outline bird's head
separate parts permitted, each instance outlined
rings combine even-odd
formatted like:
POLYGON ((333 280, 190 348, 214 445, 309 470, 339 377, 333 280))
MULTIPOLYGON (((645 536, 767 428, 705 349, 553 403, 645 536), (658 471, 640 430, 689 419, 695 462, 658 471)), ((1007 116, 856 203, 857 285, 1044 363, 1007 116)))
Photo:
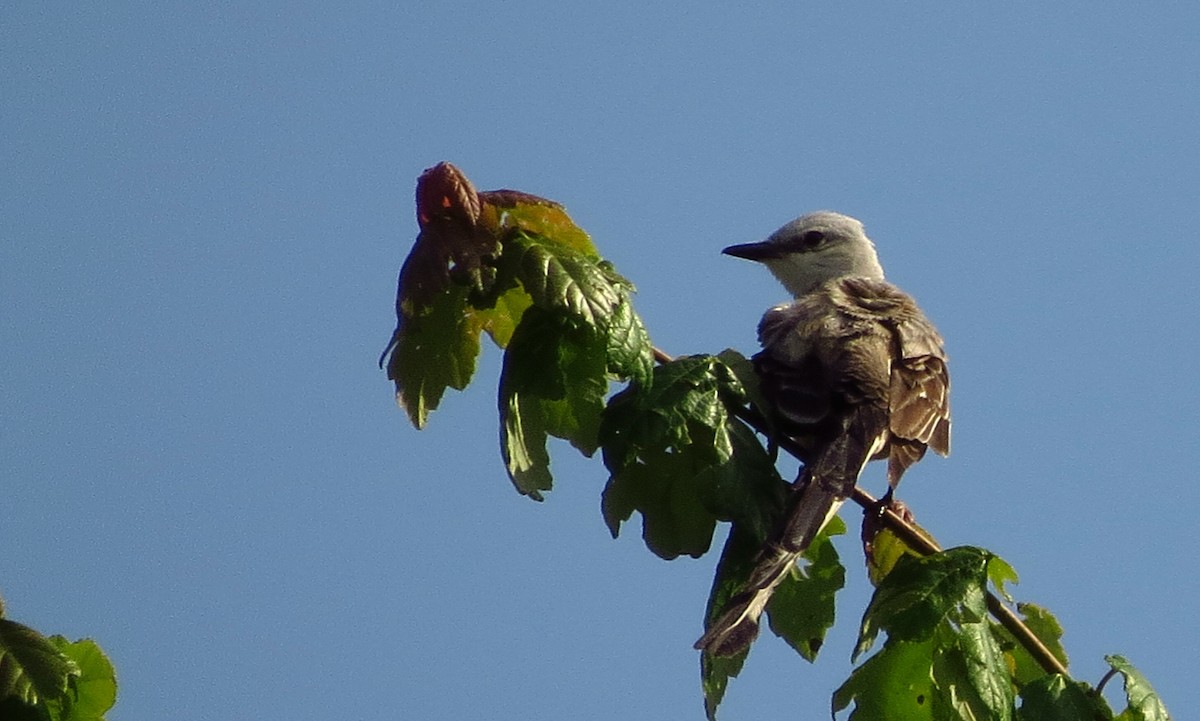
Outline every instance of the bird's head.
POLYGON ((851 217, 830 211, 819 211, 799 217, 783 226, 762 242, 728 246, 722 253, 763 263, 795 298, 804 295, 830 279, 846 276, 859 276, 883 279, 883 273, 873 244, 866 235, 861 222, 851 217))

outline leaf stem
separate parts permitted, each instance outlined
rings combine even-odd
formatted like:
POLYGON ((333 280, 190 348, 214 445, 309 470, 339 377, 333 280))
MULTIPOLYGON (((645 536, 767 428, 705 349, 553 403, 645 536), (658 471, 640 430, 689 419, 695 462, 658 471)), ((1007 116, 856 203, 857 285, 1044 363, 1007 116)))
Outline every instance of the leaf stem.
POLYGON ((1104 689, 1107 684, 1119 671, 1115 668, 1111 668, 1102 678, 1095 688, 1097 695, 1102 694, 1104 689))
MULTIPOLYGON (((994 594, 987 591, 987 604, 989 611, 1023 646, 1047 673, 1059 674, 1070 679, 1067 669, 1017 615, 994 594)), ((924 555, 931 555, 939 552, 943 549, 933 540, 922 533, 887 507, 882 514, 884 524, 912 549, 924 555)), ((766 422, 756 410, 748 406, 738 406, 732 409, 734 415, 758 432, 766 434, 767 430, 766 422)), ((866 511, 878 510, 878 500, 856 485, 852 499, 866 511)), ((778 446, 799 460, 800 454, 798 446, 789 438, 777 438, 778 446)), ((673 360, 672 356, 653 346, 654 359, 660 363, 667 363, 673 360)))

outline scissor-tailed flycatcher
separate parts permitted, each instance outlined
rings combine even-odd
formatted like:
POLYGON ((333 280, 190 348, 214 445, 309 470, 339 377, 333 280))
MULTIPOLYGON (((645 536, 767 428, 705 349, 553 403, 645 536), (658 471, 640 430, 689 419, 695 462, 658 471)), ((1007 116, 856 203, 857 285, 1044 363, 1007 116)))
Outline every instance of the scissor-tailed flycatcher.
POLYGON ((888 458, 889 496, 907 468, 922 458, 928 446, 943 456, 949 453, 950 424, 948 398, 949 382, 942 339, 911 297, 885 281, 874 247, 857 219, 831 212, 815 212, 786 224, 763 242, 729 246, 723 253, 764 263, 796 300, 768 310, 757 329, 763 350, 752 358, 765 396, 771 407, 777 432, 792 438, 802 450, 803 467, 780 525, 764 543, 744 588, 728 602, 727 609, 697 642, 695 647, 720 656, 732 655, 747 647, 757 634, 759 618, 772 592, 852 491, 867 461, 888 458))

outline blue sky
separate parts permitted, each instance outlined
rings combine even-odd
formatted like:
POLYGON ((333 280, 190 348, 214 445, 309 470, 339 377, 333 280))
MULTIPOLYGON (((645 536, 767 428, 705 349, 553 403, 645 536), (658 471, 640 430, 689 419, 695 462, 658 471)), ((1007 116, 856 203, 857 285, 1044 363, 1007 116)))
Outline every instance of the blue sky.
MULTIPOLYGON (((715 555, 664 563, 643 548, 636 523, 614 542, 599 516, 602 464, 553 447, 557 488, 539 505, 514 493, 499 461, 494 393, 499 354, 485 351, 473 388, 447 397, 423 433, 410 428, 375 360, 392 330, 395 275, 416 233, 412 193, 417 174, 442 159, 458 164, 481 189, 512 187, 560 200, 640 292, 636 301, 656 344, 673 354, 754 349, 757 317, 784 295, 762 268, 718 254, 723 245, 759 239, 803 211, 832 208, 864 220, 892 280, 916 296, 947 339, 954 385, 954 453, 910 470, 900 494, 945 545, 985 545, 1020 571, 1019 598, 1049 606, 1063 622, 1074 674, 1095 683, 1106 653, 1123 653, 1146 673, 1178 716, 1199 705, 1193 650, 1200 644, 1194 552, 1200 457, 1196 267, 1200 262, 1200 10, 1188 3, 1017 3, 985 8, 929 3, 767 3, 737 10, 723 5, 502 3, 353 4, 7 4, 0 12, 0 529, 0 589, 11 617, 45 631, 97 638, 120 673, 119 719, 703 718, 695 651, 715 555)), ((815 667, 764 637, 726 699, 724 718, 819 717, 849 666, 856 624, 869 593, 854 542, 839 545, 850 573, 838 625, 815 667)), ((874 468, 863 481, 878 492, 883 474, 874 468)))

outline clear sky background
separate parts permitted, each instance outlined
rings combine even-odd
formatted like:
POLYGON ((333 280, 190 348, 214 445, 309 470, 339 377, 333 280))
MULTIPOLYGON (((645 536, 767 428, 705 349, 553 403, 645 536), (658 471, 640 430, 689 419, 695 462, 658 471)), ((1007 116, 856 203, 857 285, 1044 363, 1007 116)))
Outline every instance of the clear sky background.
MULTIPOLYGON (((1179 719, 1196 715, 1197 532, 1200 402, 1195 360, 1200 342, 1200 9, 1193 3, 794 3, 735 8, 725 3, 305 3, 5 4, 0 11, 0 584, 10 617, 49 633, 96 637, 117 664, 120 719, 702 719, 696 652, 715 555, 664 563, 643 547, 636 521, 614 542, 598 512, 605 471, 561 443, 553 448, 557 487, 541 505, 515 494, 500 465, 494 393, 500 354, 485 351, 473 388, 447 397, 425 432, 412 430, 375 362, 392 329, 396 273, 416 234, 412 195, 417 174, 442 159, 456 163, 482 190, 508 186, 560 200, 640 293, 635 300, 657 345, 674 354, 754 349, 759 314, 785 296, 762 268, 718 254, 723 245, 760 239, 797 214, 828 207, 863 219, 893 282, 914 294, 947 338, 953 381, 954 454, 931 457, 908 473, 900 494, 945 545, 976 544, 997 551, 1021 572, 1018 598, 1046 605, 1063 621, 1074 674, 1095 683, 1104 672, 1103 653, 1123 653, 1146 673, 1179 719)), ((839 543, 849 571, 839 624, 814 667, 767 635, 726 698, 724 718, 821 718, 849 665, 858 618, 869 595, 856 542, 839 543)), ((863 482, 878 493, 883 473, 875 467, 863 482)))

